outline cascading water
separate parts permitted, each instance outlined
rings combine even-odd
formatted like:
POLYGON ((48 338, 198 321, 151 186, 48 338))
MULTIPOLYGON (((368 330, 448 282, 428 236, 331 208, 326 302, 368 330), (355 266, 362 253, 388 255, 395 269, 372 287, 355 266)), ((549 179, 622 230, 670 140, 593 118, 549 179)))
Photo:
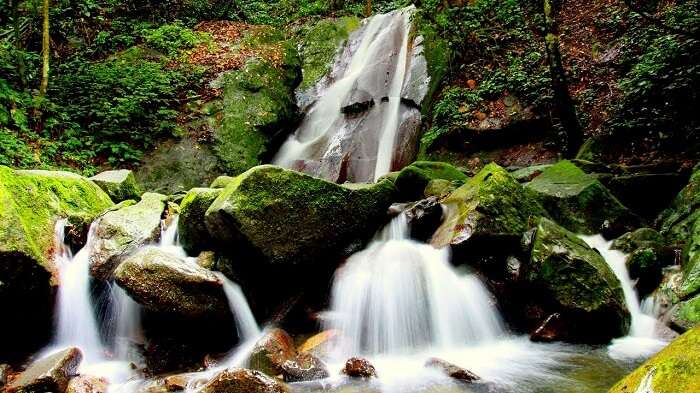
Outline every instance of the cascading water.
POLYGON ((377 15, 366 20, 362 28, 353 35, 335 63, 332 73, 317 85, 317 98, 306 111, 306 116, 296 131, 283 145, 274 159, 275 164, 304 171, 314 175, 336 181, 348 180, 358 182, 375 180, 390 171, 396 154, 394 147, 403 121, 419 112, 414 108, 403 108, 402 96, 412 58, 409 53, 410 19, 414 6, 388 13, 377 15), (346 108, 354 107, 365 107, 363 115, 349 114, 346 108))
POLYGON ((610 356, 616 359, 633 359, 647 357, 657 352, 668 343, 657 336, 657 320, 652 307, 647 307, 647 313, 642 308, 626 266, 626 255, 618 250, 611 249, 612 241, 607 241, 600 235, 580 236, 589 246, 598 250, 620 282, 623 290, 626 304, 631 316, 631 326, 628 336, 614 340, 609 349, 610 356))
POLYGON ((405 214, 401 214, 390 223, 367 249, 352 256, 336 275, 333 287, 331 321, 329 327, 341 331, 344 338, 341 351, 347 354, 366 353, 370 354, 416 352, 429 348, 447 348, 457 346, 484 344, 505 335, 497 310, 491 303, 490 295, 476 276, 468 274, 461 277, 449 264, 449 249, 436 249, 429 245, 410 240, 408 234, 408 224, 405 214))

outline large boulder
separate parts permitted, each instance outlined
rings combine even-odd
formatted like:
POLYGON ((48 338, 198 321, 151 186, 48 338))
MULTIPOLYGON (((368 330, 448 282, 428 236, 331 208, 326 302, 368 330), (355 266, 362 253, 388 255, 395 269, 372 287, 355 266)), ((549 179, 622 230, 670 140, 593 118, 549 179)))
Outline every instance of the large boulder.
POLYGON ((124 288, 129 295, 140 304, 150 310, 165 313, 172 313, 188 317, 195 318, 210 315, 220 315, 228 313, 228 304, 223 289, 223 283, 214 273, 195 264, 186 261, 155 247, 146 247, 141 249, 121 263, 114 272, 115 280, 120 287, 124 288))
POLYGON ((402 169, 396 178, 395 184, 402 200, 413 201, 421 199, 425 197, 425 190, 430 181, 438 179, 446 180, 458 187, 468 180, 468 176, 453 166, 447 163, 440 162, 418 161, 402 169))
POLYGON ((22 356, 43 344, 50 334, 53 297, 57 284, 56 269, 52 260, 55 243, 55 228, 58 218, 67 218, 69 222, 85 226, 113 204, 108 195, 92 182, 81 176, 66 172, 32 171, 14 170, 0 165, 0 307, 5 315, 12 316, 12 323, 0 323, 0 337, 6 338, 0 356, 0 361, 22 356))
POLYGON ((386 212, 390 204, 395 189, 388 179, 375 185, 342 186, 293 171, 267 165, 251 169, 229 184, 208 209, 205 218, 209 233, 227 249, 235 249, 237 254, 245 251, 260 257, 269 265, 305 265, 322 263, 324 257, 338 251, 355 239, 370 236, 387 220, 386 212))
POLYGON ((102 172, 90 178, 94 182, 109 195, 114 202, 119 202, 130 199, 137 199, 141 196, 141 191, 131 170, 111 170, 102 172))
POLYGON ((7 393, 17 392, 22 393, 43 393, 48 392, 57 393, 61 393, 65 392, 70 379, 77 374, 78 367, 82 359, 82 354, 78 348, 68 348, 50 355, 35 362, 7 387, 7 393))
POLYGON ((289 389, 283 384, 274 379, 258 371, 239 368, 234 368, 225 370, 216 375, 204 386, 199 391, 202 393, 289 393, 289 389))
POLYGON ((639 218, 619 202, 602 183, 592 176, 587 174, 569 161, 561 161, 556 164, 543 170, 542 174, 536 177, 525 186, 534 193, 538 199, 556 221, 568 229, 576 233, 593 234, 601 232, 605 224, 616 232, 625 232, 639 224, 639 218))
POLYGON ((166 208, 167 196, 153 193, 144 193, 140 202, 104 214, 97 225, 94 240, 91 245, 90 260, 90 272, 93 277, 103 280, 110 279, 115 268, 128 256, 146 244, 157 242, 160 236, 161 228, 161 218, 166 208))
POLYGON ((474 242, 488 239, 513 240, 517 243, 521 236, 525 232, 535 224, 538 217, 548 215, 541 205, 503 168, 495 164, 490 164, 441 202, 447 206, 445 219, 432 238, 432 244, 441 247, 452 244, 456 245, 467 241, 474 242))
POLYGON ((538 224, 532 245, 530 261, 525 265, 523 278, 535 292, 540 294, 550 312, 558 312, 566 328, 561 333, 560 339, 578 342, 607 342, 612 338, 624 335, 629 327, 630 315, 626 307, 621 284, 602 256, 574 234, 543 217, 538 224))
POLYGON ((700 391, 700 332, 700 327, 696 327, 678 338, 668 346, 643 364, 612 387, 609 393, 633 393, 648 392, 679 393, 696 392, 700 391))
POLYGON ((196 255, 205 250, 211 249, 213 242, 205 224, 205 214, 208 209, 221 192, 221 189, 211 188, 194 188, 187 193, 180 204, 180 214, 178 224, 179 239, 181 244, 190 255, 196 255))
POLYGON ((664 242, 663 236, 658 232, 651 228, 640 228, 632 232, 628 232, 613 241, 611 248, 621 251, 625 253, 630 253, 639 248, 649 246, 655 244, 659 244, 664 242))

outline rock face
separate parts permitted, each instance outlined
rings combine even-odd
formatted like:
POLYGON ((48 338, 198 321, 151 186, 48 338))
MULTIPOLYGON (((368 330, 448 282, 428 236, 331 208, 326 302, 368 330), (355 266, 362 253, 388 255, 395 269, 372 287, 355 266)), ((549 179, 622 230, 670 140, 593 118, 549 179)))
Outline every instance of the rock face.
POLYGON ((354 357, 347 360, 345 366, 341 372, 352 378, 370 378, 377 377, 376 369, 367 359, 354 357))
POLYGON ((146 244, 155 242, 159 239, 161 228, 161 217, 166 207, 167 196, 151 193, 145 193, 139 203, 106 213, 101 219, 96 229, 95 237, 90 256, 90 272, 93 277, 103 280, 109 279, 116 268, 127 256, 146 244))
POLYGON ((618 231, 632 228, 639 223, 639 219, 618 201, 602 183, 584 172, 572 163, 568 161, 561 161, 556 164, 543 170, 542 174, 534 178, 526 187, 534 192, 538 199, 556 221, 566 228, 577 233, 593 234, 601 232, 604 223, 618 231))
POLYGON ((194 188, 187 193, 180 204, 180 214, 178 224, 179 239, 182 245, 190 255, 196 255, 205 250, 212 249, 213 243, 211 236, 207 229, 205 221, 205 214, 207 210, 213 202, 221 193, 221 189, 207 188, 194 188))
POLYGON ((542 302, 545 307, 551 308, 550 312, 558 312, 566 330, 559 335, 568 341, 607 342, 612 338, 624 335, 629 327, 630 316, 625 304, 623 292, 619 281, 600 254, 591 248, 574 234, 543 217, 538 224, 533 242, 530 261, 525 266, 524 279, 534 288, 542 294, 542 302))
POLYGON ((54 276, 55 268, 52 262, 56 221, 62 217, 81 227, 85 227, 100 214, 113 204, 108 195, 86 178, 67 172, 30 171, 13 170, 0 165, 0 306, 5 314, 14 316, 12 323, 0 323, 0 336, 7 338, 0 356, 0 360, 13 360, 14 355, 20 358, 40 345, 49 337, 56 281, 54 276))
POLYGON ((41 393, 48 392, 61 393, 65 392, 70 379, 77 374, 78 367, 82 359, 82 355, 79 349, 75 348, 69 348, 46 357, 35 362, 6 388, 9 393, 15 392, 26 393, 41 393))
POLYGON ((474 242, 491 238, 509 239, 517 242, 523 233, 533 226, 538 217, 549 215, 542 207, 506 170, 495 164, 489 164, 442 202, 447 208, 446 216, 442 224, 433 237, 432 244, 439 247, 451 244, 456 245, 467 241, 474 242))
POLYGON ((141 191, 131 170, 112 170, 108 171, 102 172, 90 178, 94 182, 109 195, 114 202, 120 202, 129 199, 137 199, 141 196, 141 191))
POLYGON ((421 199, 425 197, 425 190, 430 181, 439 179, 448 180, 457 187, 462 185, 469 177, 450 164, 440 162, 418 161, 402 169, 396 179, 395 184, 402 200, 413 201, 421 199))
POLYGON ((648 392, 683 393, 700 391, 700 348, 700 327, 696 327, 678 338, 663 350, 647 361, 630 374, 613 386, 609 393, 631 393, 648 392))
POLYGON ((690 235, 683 250, 682 264, 683 276, 683 280, 679 289, 679 294, 682 298, 686 298, 696 293, 700 292, 700 220, 696 220, 693 224, 691 230, 690 235))
POLYGON ((431 368, 435 368, 440 370, 450 377, 458 381, 469 383, 480 379, 478 376, 468 370, 438 358, 431 358, 426 362, 425 366, 431 368))
POLYGON ((684 242, 690 234, 693 225, 700 216, 700 166, 696 166, 693 170, 693 172, 688 183, 679 193, 668 208, 662 212, 657 221, 661 233, 670 240, 684 242))
POLYGON ((246 250, 261 256, 270 265, 288 264, 299 265, 319 263, 319 258, 343 247, 352 240, 372 234, 386 219, 386 211, 390 205, 394 188, 390 181, 384 181, 376 185, 351 188, 338 185, 295 172, 272 166, 261 166, 249 170, 227 186, 206 212, 206 226, 215 239, 228 248, 237 247, 239 252, 246 250))
POLYGON ((154 247, 146 247, 124 260, 115 271, 115 280, 117 284, 126 290, 132 298, 149 310, 165 313, 171 313, 192 318, 226 314, 228 309, 227 301, 223 291, 223 283, 210 271, 185 261, 154 247))
POLYGON ((274 379, 267 376, 257 371, 238 368, 224 370, 218 374, 199 391, 205 393, 289 393, 288 388, 274 379))

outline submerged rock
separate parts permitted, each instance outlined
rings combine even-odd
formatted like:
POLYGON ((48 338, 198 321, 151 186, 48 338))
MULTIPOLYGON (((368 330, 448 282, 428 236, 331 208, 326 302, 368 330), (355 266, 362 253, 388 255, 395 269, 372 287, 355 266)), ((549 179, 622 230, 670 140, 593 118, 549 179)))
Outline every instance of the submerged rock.
POLYGON ((345 365, 342 371, 342 373, 352 378, 377 378, 377 373, 375 368, 368 360, 363 358, 354 357, 347 360, 345 365))
POLYGON ((65 392, 70 379, 76 375, 78 367, 82 359, 82 354, 78 348, 69 348, 50 355, 35 362, 26 370, 19 375, 7 388, 8 393, 18 392, 21 393, 43 393, 48 392, 57 393, 61 393, 65 392))
POLYGON ((418 161, 402 169, 395 180, 395 184, 401 198, 408 201, 423 199, 425 196, 425 190, 430 181, 439 179, 446 180, 450 182, 457 187, 461 186, 464 182, 468 180, 468 176, 453 166, 447 163, 440 162, 418 161))
POLYGON ((148 309, 156 312, 171 313, 193 318, 211 315, 225 315, 228 310, 228 304, 223 291, 223 284, 212 272, 197 265, 189 263, 155 247, 147 247, 140 250, 122 262, 115 272, 115 280, 119 286, 125 289, 133 299, 148 309))
POLYGON ((600 254, 591 248, 573 233, 543 217, 538 224, 532 248, 530 260, 525 266, 524 279, 534 288, 543 294, 543 304, 552 308, 552 312, 560 312, 562 321, 566 328, 566 333, 562 332, 567 341, 598 342, 606 342, 615 337, 623 336, 627 331, 630 321, 630 314, 626 307, 621 284, 600 254))
POLYGON ((425 367, 438 369, 443 372, 450 377, 458 381, 463 382, 469 383, 481 379, 477 375, 468 370, 438 358, 431 358, 425 363, 425 367))
POLYGON ((178 230, 180 242, 185 250, 191 255, 196 255, 205 250, 213 248, 213 240, 206 227, 205 218, 206 211, 220 194, 222 189, 206 188, 194 188, 187 193, 180 204, 180 214, 178 222, 178 230))
POLYGON ((289 393, 288 387, 258 371, 239 368, 233 368, 221 372, 209 381, 199 392, 204 393, 289 393))
POLYGON ((566 228, 577 233, 594 234, 601 232, 604 224, 611 229, 611 233, 628 230, 639 224, 640 219, 619 202, 601 182, 584 172, 569 161, 561 161, 556 164, 543 170, 542 174, 536 177, 525 186, 534 193, 538 199, 556 221, 566 228))
POLYGON ((0 323, 0 337, 4 338, 0 360, 19 360, 25 355, 43 345, 50 335, 54 293, 58 282, 52 259, 54 248, 60 245, 54 244, 56 223, 59 218, 65 218, 76 227, 85 228, 102 212, 113 205, 108 195, 87 178, 67 172, 34 171, 14 170, 0 165, 0 308, 5 316, 12 316, 12 322, 0 323))
POLYGON ((109 195, 114 202, 119 202, 130 199, 138 199, 141 195, 141 191, 131 170, 111 170, 109 171, 102 172, 90 178, 94 182, 109 195))
POLYGON ((541 205, 504 169, 495 164, 490 164, 441 202, 447 206, 445 219, 432 238, 432 244, 439 247, 459 244, 474 238, 475 241, 491 238, 507 238, 517 243, 523 233, 533 226, 539 216, 549 216, 541 205))
POLYGON ((141 247, 147 244, 156 242, 159 238, 161 230, 161 218, 166 207, 167 197, 161 194, 145 193, 137 204, 124 207, 118 210, 108 212, 101 218, 96 228, 95 237, 90 254, 90 272, 93 277, 103 280, 108 280, 112 275, 114 271, 124 259, 141 247))
MULTIPOLYGON (((268 165, 251 169, 227 186, 206 212, 206 224, 210 234, 228 249, 235 249, 238 254, 244 251, 263 257, 264 262, 272 266, 283 264, 302 265, 317 264, 324 261, 324 257, 338 251, 355 239, 370 236, 386 219, 386 212, 391 203, 394 187, 389 180, 374 185, 350 187, 342 186, 296 172, 268 165)), ((250 263, 254 261, 240 261, 250 263)))
POLYGON ((678 338, 668 346, 639 367, 612 387, 608 393, 633 393, 648 392, 681 393, 696 392, 700 391, 700 339, 700 327, 696 327, 678 338))

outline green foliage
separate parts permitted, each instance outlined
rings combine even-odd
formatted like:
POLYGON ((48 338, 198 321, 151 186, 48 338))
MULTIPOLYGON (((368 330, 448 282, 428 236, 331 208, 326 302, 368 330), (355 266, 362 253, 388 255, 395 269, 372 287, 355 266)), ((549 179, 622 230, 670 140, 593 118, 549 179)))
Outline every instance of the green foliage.
POLYGON ((207 41, 207 35, 202 33, 196 32, 183 26, 179 23, 161 25, 156 28, 144 30, 141 34, 146 45, 161 52, 170 56, 175 56, 182 50, 190 49, 203 42, 207 41))

